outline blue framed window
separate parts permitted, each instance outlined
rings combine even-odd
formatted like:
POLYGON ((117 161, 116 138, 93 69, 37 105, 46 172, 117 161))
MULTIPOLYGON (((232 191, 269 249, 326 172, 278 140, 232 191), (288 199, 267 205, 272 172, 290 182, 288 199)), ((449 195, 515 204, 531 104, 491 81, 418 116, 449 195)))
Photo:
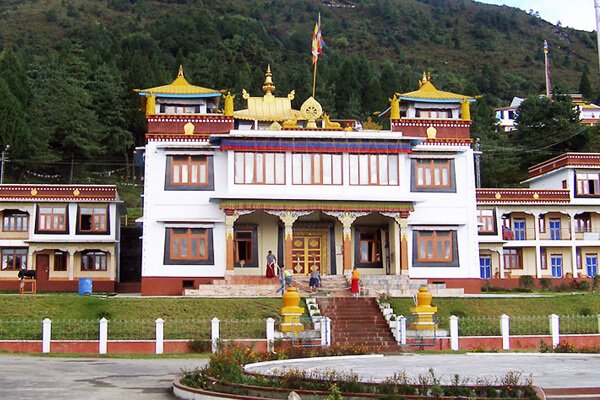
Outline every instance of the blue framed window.
POLYGON ((480 277, 483 279, 491 279, 491 256, 487 255, 481 255, 480 258, 480 277))
POLYGON ((552 254, 550 257, 551 269, 553 278, 562 278, 563 274, 563 260, 562 255, 556 254, 552 254))

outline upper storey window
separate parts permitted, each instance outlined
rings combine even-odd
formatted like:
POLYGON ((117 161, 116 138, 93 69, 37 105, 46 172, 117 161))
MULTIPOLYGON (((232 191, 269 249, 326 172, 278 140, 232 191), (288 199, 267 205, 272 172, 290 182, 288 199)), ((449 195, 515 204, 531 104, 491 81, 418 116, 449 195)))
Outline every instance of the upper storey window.
POLYGON ((2 230, 5 232, 25 232, 28 230, 29 218, 29 214, 18 210, 3 210, 3 217, 2 230))
POLYGON ((38 208, 38 215, 37 232, 42 233, 65 233, 68 231, 67 220, 67 211, 66 206, 43 206, 38 208))
POLYGON ((235 172, 234 182, 237 184, 265 184, 269 185, 278 184, 285 184, 285 153, 265 153, 243 152, 236 152, 234 156, 235 172))
POLYGON ((418 109, 414 111, 417 118, 430 119, 447 119, 452 118, 452 111, 449 109, 418 109))
POLYGON ((456 192, 454 173, 454 160, 448 159, 412 159, 413 172, 412 181, 412 190, 424 192, 456 192))
POLYGON ((213 157, 205 155, 187 155, 183 156, 167 156, 167 172, 165 190, 214 190, 213 165, 213 157))
POLYGON ((342 185, 342 156, 335 154, 293 154, 292 159, 293 185, 342 185))
POLYGON ((161 104, 159 109, 161 114, 201 114, 201 105, 187 104, 189 105, 183 104, 161 104))
POLYGON ((576 173, 577 185, 577 196, 600 196, 600 185, 599 174, 594 174, 576 173))
POLYGON ((387 155, 383 154, 379 155, 359 154, 361 155, 351 154, 349 157, 350 185, 378 185, 383 186, 399 184, 399 162, 398 155, 387 155))
POLYGON ((107 207, 80 207, 79 210, 78 233, 92 233, 97 234, 108 233, 108 227, 107 223, 108 215, 108 211, 107 207))

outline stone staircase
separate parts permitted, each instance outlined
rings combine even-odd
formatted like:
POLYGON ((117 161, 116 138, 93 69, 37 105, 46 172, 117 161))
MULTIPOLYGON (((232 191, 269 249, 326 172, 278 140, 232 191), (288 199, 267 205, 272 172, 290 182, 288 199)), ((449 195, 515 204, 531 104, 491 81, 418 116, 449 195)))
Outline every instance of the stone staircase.
POLYGON ((222 279, 214 279, 211 284, 200 284, 197 289, 184 289, 183 295, 191 297, 210 297, 217 298, 240 297, 281 297, 281 293, 276 292, 280 286, 278 278, 268 278, 261 276, 229 276, 222 279))
POLYGON ((377 305, 375 298, 335 297, 327 298, 321 297, 316 299, 322 315, 331 318, 332 345, 363 345, 379 351, 401 351, 377 305))
POLYGON ((361 295, 366 296, 376 297, 380 294, 385 293, 393 297, 399 297, 412 296, 416 294, 420 286, 427 286, 431 294, 435 296, 456 296, 464 294, 463 288, 446 288, 444 284, 428 284, 427 279, 412 279, 405 275, 363 275, 361 278, 361 295))
POLYGON ((309 276, 303 276, 295 275, 294 277, 295 285, 302 296, 313 296, 317 297, 326 296, 333 296, 337 297, 350 296, 349 290, 350 286, 345 276, 337 275, 325 276, 321 276, 321 286, 315 291, 310 291, 309 282, 309 276))

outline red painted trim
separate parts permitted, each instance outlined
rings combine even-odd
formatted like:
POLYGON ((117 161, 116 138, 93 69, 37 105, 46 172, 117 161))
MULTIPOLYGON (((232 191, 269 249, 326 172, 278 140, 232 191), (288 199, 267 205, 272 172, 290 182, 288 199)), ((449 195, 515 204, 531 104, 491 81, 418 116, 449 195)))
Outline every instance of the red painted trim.
POLYGON ((546 190, 522 189, 476 189, 476 199, 478 204, 497 204, 516 203, 520 204, 529 203, 538 203, 566 204, 570 202, 570 193, 568 189, 546 190))
POLYGON ((117 191, 116 186, 112 185, 101 186, 99 185, 7 185, 0 185, 0 199, 9 199, 13 200, 17 199, 36 200, 70 200, 87 201, 91 200, 96 201, 117 201, 117 191))
POLYGON ((600 168, 600 153, 566 153, 528 168, 528 177, 531 178, 547 173, 560 168, 569 166, 572 167, 581 167, 600 168))

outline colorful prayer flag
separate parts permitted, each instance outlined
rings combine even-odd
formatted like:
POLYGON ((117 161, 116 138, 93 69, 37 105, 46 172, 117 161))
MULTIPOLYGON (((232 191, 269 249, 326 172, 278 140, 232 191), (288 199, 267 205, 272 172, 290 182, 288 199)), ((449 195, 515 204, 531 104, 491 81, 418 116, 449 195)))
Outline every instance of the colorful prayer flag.
POLYGON ((320 13, 319 18, 315 26, 312 38, 312 51, 311 49, 313 64, 317 62, 319 55, 321 55, 323 47, 325 47, 325 43, 322 38, 320 24, 320 13))

